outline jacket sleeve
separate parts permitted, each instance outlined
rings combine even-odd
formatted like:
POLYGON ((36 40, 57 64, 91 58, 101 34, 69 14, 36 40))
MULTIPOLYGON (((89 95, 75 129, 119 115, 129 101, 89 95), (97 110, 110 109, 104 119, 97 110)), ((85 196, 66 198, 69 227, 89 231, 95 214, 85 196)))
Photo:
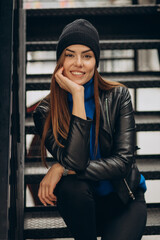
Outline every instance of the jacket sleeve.
MULTIPOLYGON (((103 158, 103 157, 97 160, 90 161, 90 163, 84 172, 79 174, 78 177, 81 179, 88 179, 96 181, 103 180, 113 180, 120 179, 125 177, 129 174, 133 161, 134 157, 135 143, 135 123, 131 100, 129 92, 127 88, 121 87, 121 95, 119 99, 114 97, 115 101, 111 101, 114 99, 111 99, 110 108, 111 115, 114 115, 114 119, 110 118, 114 124, 112 132, 113 132, 113 140, 111 154, 108 156, 103 158)), ((101 143, 104 148, 105 144, 101 143)), ((107 152, 107 149, 102 149, 107 152)))
MULTIPOLYGON (((84 170, 88 166, 89 162, 89 149, 90 133, 90 129, 92 120, 85 120, 73 115, 72 114, 70 123, 68 136, 66 140, 64 140, 60 135, 59 140, 64 146, 64 147, 59 146, 56 142, 53 135, 52 127, 50 127, 46 136, 45 145, 47 149, 51 154, 55 160, 59 162, 60 164, 66 168, 73 170, 77 172, 84 170)), ((43 131, 45 121, 47 114, 46 112, 48 107, 47 107, 45 100, 40 103, 36 109, 33 114, 33 117, 35 125, 36 130, 40 136, 41 138, 43 131)))

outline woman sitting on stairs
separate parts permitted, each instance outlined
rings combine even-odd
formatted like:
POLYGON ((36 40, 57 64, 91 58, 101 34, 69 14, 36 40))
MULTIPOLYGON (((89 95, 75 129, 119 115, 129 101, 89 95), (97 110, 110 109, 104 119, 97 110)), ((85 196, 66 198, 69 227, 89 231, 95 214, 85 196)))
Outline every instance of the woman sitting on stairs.
POLYGON ((40 201, 45 205, 57 205, 59 211, 66 224, 73 236, 77 240, 96 240, 98 235, 103 240, 141 240, 146 222, 147 213, 144 193, 146 190, 145 179, 139 172, 136 165, 134 156, 135 148, 135 123, 131 100, 129 92, 127 88, 118 82, 113 82, 103 79, 98 72, 99 58, 100 54, 99 37, 98 32, 92 24, 84 19, 77 19, 66 26, 63 30, 58 42, 57 49, 57 65, 53 74, 50 89, 50 93, 45 99, 40 102, 33 115, 36 129, 41 137, 42 157, 45 163, 44 154, 45 146, 53 157, 54 161, 52 166, 41 182, 38 193, 40 201))

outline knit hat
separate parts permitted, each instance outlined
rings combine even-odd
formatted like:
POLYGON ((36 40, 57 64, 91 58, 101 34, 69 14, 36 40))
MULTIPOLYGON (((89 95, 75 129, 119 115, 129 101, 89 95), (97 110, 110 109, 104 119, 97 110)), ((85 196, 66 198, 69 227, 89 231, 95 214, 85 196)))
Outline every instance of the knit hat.
POLYGON ((57 47, 57 61, 65 48, 71 45, 77 44, 81 44, 87 46, 93 51, 95 56, 97 68, 99 64, 100 49, 99 42, 99 36, 98 32, 94 26, 88 21, 84 19, 78 19, 65 26, 67 27, 65 27, 63 30, 61 35, 60 35, 57 47))

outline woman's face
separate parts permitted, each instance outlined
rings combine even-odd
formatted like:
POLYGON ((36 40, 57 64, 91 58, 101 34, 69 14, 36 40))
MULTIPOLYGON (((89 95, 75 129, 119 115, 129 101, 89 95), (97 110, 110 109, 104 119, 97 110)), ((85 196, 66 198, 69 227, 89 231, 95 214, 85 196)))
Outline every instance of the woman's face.
POLYGON ((95 58, 93 51, 88 47, 84 45, 71 45, 65 49, 65 55, 63 65, 64 69, 63 74, 72 81, 80 85, 84 85, 86 83, 93 77, 95 68, 96 61, 95 58))

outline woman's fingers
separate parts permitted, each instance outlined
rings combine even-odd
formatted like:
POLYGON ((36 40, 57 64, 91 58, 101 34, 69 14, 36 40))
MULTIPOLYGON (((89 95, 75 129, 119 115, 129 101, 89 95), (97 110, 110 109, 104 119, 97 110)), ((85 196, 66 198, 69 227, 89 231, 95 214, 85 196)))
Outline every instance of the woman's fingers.
POLYGON ((57 184, 60 180, 62 176, 63 172, 64 171, 62 166, 58 163, 57 163, 53 165, 52 166, 47 173, 41 182, 39 187, 38 196, 41 202, 46 206, 47 204, 54 205, 56 204, 57 199, 53 192, 57 184))
POLYGON ((51 205, 54 206, 54 205, 52 201, 53 201, 49 196, 49 187, 50 186, 46 185, 45 190, 45 199, 46 203, 51 205))
POLYGON ((63 89, 68 91, 69 90, 68 85, 71 83, 69 82, 70 80, 66 78, 63 74, 63 67, 59 69, 55 75, 57 83, 58 83, 61 88, 63 88, 63 89))
POLYGON ((53 193, 51 186, 48 190, 48 196, 51 201, 57 201, 57 198, 53 193))
POLYGON ((62 84, 64 79, 62 78, 64 77, 63 72, 63 67, 59 69, 58 70, 55 75, 57 83, 60 85, 62 84))
POLYGON ((47 205, 43 198, 42 193, 42 189, 41 185, 40 185, 38 193, 38 196, 43 205, 47 206, 47 205))
POLYGON ((52 203, 57 201, 57 200, 56 196, 53 193, 53 191, 51 194, 52 188, 46 184, 41 183, 39 188, 38 195, 39 198, 43 205, 47 206, 47 204, 49 204, 53 206, 56 204, 52 203))
POLYGON ((56 81, 62 89, 66 90, 66 91, 71 93, 72 94, 83 88, 83 87, 77 84, 69 79, 63 75, 63 70, 64 68, 63 67, 59 69, 58 70, 55 75, 56 81))

